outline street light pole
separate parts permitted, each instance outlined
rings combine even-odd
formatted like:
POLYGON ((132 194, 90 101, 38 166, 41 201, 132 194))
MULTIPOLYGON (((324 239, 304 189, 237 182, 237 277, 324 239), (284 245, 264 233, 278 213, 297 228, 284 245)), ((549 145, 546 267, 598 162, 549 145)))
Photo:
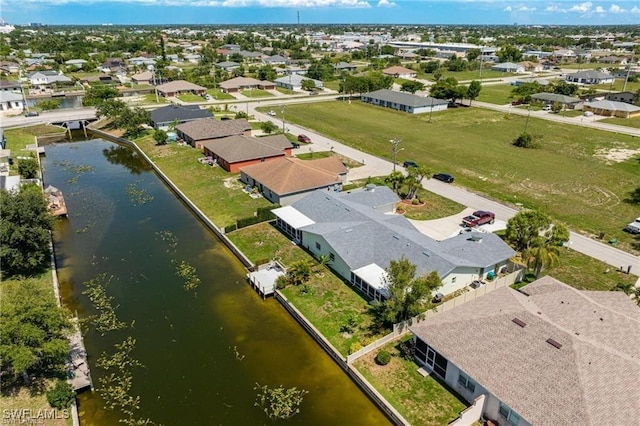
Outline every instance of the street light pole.
POLYGON ((286 122, 285 119, 285 105, 283 104, 281 105, 282 121, 282 133, 285 134, 286 134, 285 129, 286 122))
POLYGON ((526 133, 529 119, 530 117, 531 112, 531 108, 529 105, 528 110, 528 114, 525 123, 525 125, 523 133, 524 134, 526 133))
POLYGON ((393 171, 395 172, 396 170, 397 154, 399 150, 399 145, 401 141, 400 139, 394 138, 389 141, 392 145, 393 161, 393 171))

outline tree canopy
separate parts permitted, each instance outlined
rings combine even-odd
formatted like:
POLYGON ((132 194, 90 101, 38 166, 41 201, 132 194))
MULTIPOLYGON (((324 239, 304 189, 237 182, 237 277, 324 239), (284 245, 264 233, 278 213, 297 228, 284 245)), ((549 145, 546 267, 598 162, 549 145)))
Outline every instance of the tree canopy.
POLYGON ((416 273, 417 267, 403 256, 398 260, 392 260, 387 270, 386 287, 389 297, 382 302, 377 304, 377 315, 379 320, 386 324, 392 324, 406 320, 423 312, 431 298, 432 291, 440 287, 442 283, 440 278, 435 271, 426 276, 416 277, 416 273))
POLYGON ((4 276, 21 275, 29 275, 40 270, 48 265, 50 260, 50 232, 53 226, 53 218, 49 213, 47 204, 39 187, 32 185, 22 186, 19 192, 0 191, 0 258, 4 276))
POLYGON ((21 373, 26 376, 27 372, 39 371, 53 374, 61 371, 64 365, 68 351, 68 342, 65 336, 70 328, 70 323, 64 310, 56 305, 50 294, 51 290, 38 283, 34 278, 3 283, 2 287, 3 299, 0 311, 0 333, 2 337, 0 344, 0 355, 2 370, 17 375, 21 373))

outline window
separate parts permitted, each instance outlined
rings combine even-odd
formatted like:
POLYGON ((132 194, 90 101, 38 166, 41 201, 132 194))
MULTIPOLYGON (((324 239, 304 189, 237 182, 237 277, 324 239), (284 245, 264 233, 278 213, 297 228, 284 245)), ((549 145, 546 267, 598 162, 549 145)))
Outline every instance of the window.
POLYGON ((500 403, 499 410, 499 414, 505 418, 511 425, 516 426, 517 426, 520 420, 520 416, 517 414, 510 408, 506 405, 502 403, 500 403))
POLYGON ((332 263, 333 262, 335 261, 335 257, 334 253, 331 253, 330 251, 329 255, 329 259, 332 263))
POLYGON ((451 279, 452 284, 456 282, 456 278, 458 277, 452 277, 452 281, 451 279))
POLYGON ((318 241, 317 243, 316 241, 315 246, 317 250, 321 250, 321 245, 318 241))
POLYGON ((458 383, 471 392, 475 392, 475 382, 472 381, 467 375, 462 372, 460 372, 458 379, 458 383))

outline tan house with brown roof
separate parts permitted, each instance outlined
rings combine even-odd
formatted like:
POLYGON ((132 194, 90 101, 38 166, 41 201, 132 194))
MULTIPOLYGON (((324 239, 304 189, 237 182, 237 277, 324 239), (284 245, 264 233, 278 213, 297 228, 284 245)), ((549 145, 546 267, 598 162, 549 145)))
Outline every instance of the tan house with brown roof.
POLYGON ((157 86, 158 92, 164 97, 169 97, 176 96, 183 93, 190 93, 198 95, 206 94, 206 88, 184 80, 176 80, 157 86))
POLYGON ((254 164, 270 164, 277 159, 286 156, 290 156, 293 147, 285 135, 275 135, 257 138, 240 135, 235 135, 205 142, 203 144, 203 151, 206 156, 216 160, 217 164, 227 171, 233 173, 238 172, 241 167, 250 166, 254 164))
POLYGON ((282 157, 268 163, 263 163, 241 168, 241 181, 249 186, 258 188, 265 198, 276 204, 289 205, 305 196, 310 192, 318 189, 341 190, 347 174, 347 169, 338 157, 333 156, 314 160, 303 160, 293 157, 282 157))
POLYGON ((233 93, 238 92, 242 90, 256 89, 267 90, 274 90, 276 86, 274 82, 258 80, 257 79, 244 77, 236 77, 229 80, 224 81, 218 85, 222 91, 226 93, 233 93))
POLYGON ((382 70, 383 74, 391 76, 395 78, 411 78, 416 77, 417 73, 416 71, 400 66, 393 66, 382 70))
MULTIPOLYGON (((625 293, 613 291, 580 291, 548 276, 522 287, 519 291, 503 287, 426 320, 414 324, 410 328, 414 335, 415 358, 428 373, 438 376, 470 403, 476 402, 475 412, 500 425, 529 426, 555 426, 636 425, 640 416, 640 309, 625 293)), ((475 421, 476 417, 467 419, 469 424, 475 421)))
POLYGON ((176 127, 177 136, 182 139, 187 143, 195 148, 202 149, 203 143, 214 140, 230 136, 242 135, 247 136, 251 136, 251 127, 246 119, 226 120, 217 120, 205 118, 181 124, 176 127))

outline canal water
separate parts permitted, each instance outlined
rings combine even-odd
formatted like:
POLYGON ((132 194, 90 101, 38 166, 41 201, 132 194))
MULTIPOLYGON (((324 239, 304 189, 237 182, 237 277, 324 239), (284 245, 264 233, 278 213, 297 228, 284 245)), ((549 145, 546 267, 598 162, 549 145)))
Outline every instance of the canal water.
MULTIPOLYGON (((132 356, 144 366, 133 368, 132 395, 140 397, 140 409, 136 415, 162 425, 263 425, 271 422, 256 405, 256 384, 300 388, 308 391, 301 406, 301 412, 287 422, 294 425, 381 425, 390 423, 377 408, 274 299, 263 301, 246 285, 243 266, 209 230, 203 226, 161 181, 145 161, 131 149, 101 140, 48 145, 43 160, 45 185, 52 184, 63 191, 70 217, 58 221, 54 236, 63 303, 82 319, 97 312, 83 292, 87 281, 104 274, 103 282, 119 320, 129 324, 127 328, 102 334, 86 326, 84 338, 95 385, 106 372, 95 365, 100 353, 114 353, 113 346, 130 336, 137 340, 132 356), (201 282, 195 290, 185 290, 183 278, 176 275, 176 265, 184 261, 195 267, 201 282)), ((122 416, 116 411, 105 409, 98 393, 84 392, 79 397, 79 409, 83 425, 116 425, 122 416)))

